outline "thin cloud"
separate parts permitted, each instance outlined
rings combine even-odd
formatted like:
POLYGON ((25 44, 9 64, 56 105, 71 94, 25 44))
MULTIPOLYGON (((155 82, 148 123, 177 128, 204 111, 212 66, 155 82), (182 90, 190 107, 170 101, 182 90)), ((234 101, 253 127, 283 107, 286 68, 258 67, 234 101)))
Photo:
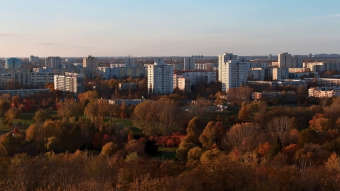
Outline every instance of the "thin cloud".
POLYGON ((0 37, 14 37, 18 35, 14 33, 0 33, 0 37))
POLYGON ((58 44, 57 43, 49 42, 41 42, 43 43, 38 43, 42 46, 57 46, 58 44))
POLYGON ((69 44, 58 43, 52 42, 42 42, 37 44, 41 45, 39 46, 50 47, 54 47, 69 48, 84 49, 91 49, 94 47, 88 46, 79 45, 69 44))
POLYGON ((328 16, 330 17, 340 17, 340 13, 335 13, 337 14, 332 14, 328 16))

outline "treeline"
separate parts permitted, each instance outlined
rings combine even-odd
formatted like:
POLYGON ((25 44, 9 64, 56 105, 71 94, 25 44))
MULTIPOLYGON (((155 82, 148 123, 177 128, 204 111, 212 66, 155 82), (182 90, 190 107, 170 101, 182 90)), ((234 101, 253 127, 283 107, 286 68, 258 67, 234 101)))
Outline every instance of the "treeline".
POLYGON ((322 191, 339 190, 338 173, 327 169, 321 166, 317 167, 303 169, 292 166, 268 166, 264 165, 252 166, 226 160, 222 158, 215 158, 214 160, 193 166, 187 166, 181 162, 175 161, 164 161, 149 159, 137 159, 133 157, 128 158, 124 161, 120 161, 113 157, 99 156, 95 156, 86 152, 78 151, 72 154, 57 154, 49 153, 36 157, 31 157, 24 154, 18 155, 7 160, 2 157, 0 165, 0 184, 2 190, 44 190, 48 191, 67 190, 81 190, 85 191, 96 190, 124 190, 128 191, 132 190, 153 191, 193 190, 198 191, 214 190, 218 191, 229 190, 257 190, 261 191, 265 190, 278 191, 311 191, 318 190, 322 191))
MULTIPOLYGON (((230 94, 225 96, 227 101, 232 102, 226 111, 220 112, 211 109, 213 103, 224 103, 223 95, 217 94, 215 99, 203 97, 189 103, 182 100, 184 95, 176 94, 146 101, 136 106, 118 105, 104 103, 96 91, 89 91, 79 95, 78 98, 49 99, 45 107, 37 108, 34 113, 33 122, 27 129, 16 128, 0 136, 0 185, 3 190, 210 190, 264 190, 291 191, 340 190, 340 98, 321 100, 318 105, 303 104, 298 106, 269 104, 263 101, 250 101, 250 88, 245 88, 241 91, 235 90, 230 94), (163 150, 175 151, 173 157, 164 156, 163 150)), ((6 97, 0 99, 0 113, 4 119, 9 117, 12 109, 23 111, 25 107, 18 107, 24 101, 6 97)))

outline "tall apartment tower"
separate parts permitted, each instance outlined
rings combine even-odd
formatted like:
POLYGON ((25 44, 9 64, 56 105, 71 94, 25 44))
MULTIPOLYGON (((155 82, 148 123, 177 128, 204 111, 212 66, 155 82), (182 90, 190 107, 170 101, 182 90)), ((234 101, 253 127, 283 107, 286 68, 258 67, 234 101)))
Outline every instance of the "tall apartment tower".
POLYGON ((7 60, 6 58, 5 65, 5 69, 11 70, 15 70, 19 69, 23 67, 24 63, 21 59, 17 58, 8 58, 7 60))
POLYGON ((48 57, 46 58, 45 59, 45 66, 49 68, 56 69, 61 69, 62 67, 62 61, 60 57, 48 57))
POLYGON ((282 53, 278 55, 278 67, 281 68, 294 68, 298 66, 299 64, 299 59, 297 57, 290 55, 292 54, 286 53, 282 53))
POLYGON ((222 87, 222 91, 228 92, 227 91, 231 88, 236 88, 245 85, 247 81, 250 68, 250 63, 238 60, 228 60, 228 61, 224 63, 219 66, 219 72, 221 79, 222 87))
POLYGON ((183 70, 186 71, 194 70, 195 65, 194 60, 192 57, 185 57, 184 60, 183 70))
POLYGON ((152 65, 148 65, 148 91, 149 93, 158 94, 171 94, 173 91, 173 77, 174 69, 173 65, 166 64, 162 61, 157 61, 152 65))
POLYGON ((97 70, 95 57, 89 56, 88 57, 84 57, 83 60, 83 66, 85 74, 86 77, 92 79, 94 78, 97 70))
POLYGON ((84 57, 83 60, 83 68, 90 69, 94 69, 94 70, 96 69, 96 65, 95 58, 91 56, 87 56, 89 57, 84 57))
POLYGON ((221 82, 222 82, 222 70, 225 63, 231 60, 236 59, 237 59, 237 56, 232 54, 233 53, 224 53, 224 54, 217 56, 219 57, 218 62, 218 81, 221 82))

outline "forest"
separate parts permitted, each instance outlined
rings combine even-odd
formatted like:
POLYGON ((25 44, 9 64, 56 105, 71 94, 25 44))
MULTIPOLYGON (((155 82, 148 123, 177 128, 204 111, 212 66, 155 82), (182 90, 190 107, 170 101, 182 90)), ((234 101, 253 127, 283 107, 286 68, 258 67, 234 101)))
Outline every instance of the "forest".
POLYGON ((177 190, 181 191, 192 190, 212 190, 295 191, 340 190, 340 99, 309 100, 300 96, 295 104, 287 104, 283 98, 275 100, 250 100, 250 88, 241 88, 230 91, 226 96, 211 88, 195 95, 195 102, 190 101, 188 95, 177 93, 167 96, 152 97, 135 106, 123 104, 119 105, 105 103, 99 90, 86 91, 76 97, 62 95, 53 91, 46 95, 39 95, 23 98, 15 96, 1 95, 0 100, 0 190, 86 190, 149 190, 177 190), (215 104, 228 104, 228 109, 223 111, 212 109, 215 104))

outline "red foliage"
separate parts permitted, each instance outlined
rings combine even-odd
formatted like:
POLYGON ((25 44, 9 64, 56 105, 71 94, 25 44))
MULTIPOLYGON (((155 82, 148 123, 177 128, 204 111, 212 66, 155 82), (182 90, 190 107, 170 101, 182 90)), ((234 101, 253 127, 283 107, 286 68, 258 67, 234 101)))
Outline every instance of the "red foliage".
POLYGON ((149 137, 149 140, 157 142, 156 143, 156 145, 163 147, 178 147, 181 141, 184 137, 184 135, 174 134, 170 136, 155 136, 149 137))

